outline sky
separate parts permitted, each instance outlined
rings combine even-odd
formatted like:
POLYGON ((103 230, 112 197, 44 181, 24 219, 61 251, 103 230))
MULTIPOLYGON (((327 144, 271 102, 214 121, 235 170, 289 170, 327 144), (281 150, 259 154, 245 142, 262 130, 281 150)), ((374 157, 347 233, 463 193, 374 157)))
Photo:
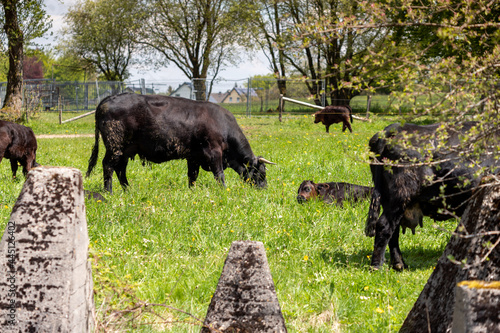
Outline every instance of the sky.
MULTIPOLYGON (((266 59, 262 54, 258 54, 250 60, 249 58, 242 54, 243 61, 237 66, 232 66, 220 71, 218 78, 224 80, 239 82, 244 80, 251 76, 257 75, 261 75, 270 73, 266 59)), ((172 65, 171 66, 149 70, 145 70, 134 66, 129 69, 131 76, 128 81, 135 81, 139 82, 140 79, 145 79, 146 83, 161 83, 170 82, 181 83, 187 81, 187 78, 176 66, 172 65)), ((45 0, 46 12, 51 17, 53 26, 51 30, 53 37, 40 38, 35 41, 43 45, 53 45, 58 35, 60 30, 65 25, 64 16, 69 8, 77 2, 77 0, 45 0)))

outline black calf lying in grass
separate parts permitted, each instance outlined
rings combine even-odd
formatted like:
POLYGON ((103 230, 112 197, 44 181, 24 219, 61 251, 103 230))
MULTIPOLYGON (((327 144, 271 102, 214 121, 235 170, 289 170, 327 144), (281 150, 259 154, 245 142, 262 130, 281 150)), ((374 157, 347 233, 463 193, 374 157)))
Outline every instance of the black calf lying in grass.
POLYGON ((298 192, 297 201, 301 203, 320 196, 325 203, 331 203, 335 201, 337 205, 342 207, 344 199, 345 200, 356 202, 362 199, 370 197, 372 192, 372 187, 358 185, 340 182, 319 183, 315 184, 313 181, 307 180, 301 183, 298 192))

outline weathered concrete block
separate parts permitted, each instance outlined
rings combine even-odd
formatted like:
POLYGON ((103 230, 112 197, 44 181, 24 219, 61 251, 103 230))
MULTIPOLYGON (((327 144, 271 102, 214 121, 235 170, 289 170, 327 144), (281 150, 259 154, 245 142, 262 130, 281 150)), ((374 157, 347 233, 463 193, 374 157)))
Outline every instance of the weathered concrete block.
POLYGON ((453 320, 452 333, 479 333, 500 332, 500 282, 468 281, 463 281, 458 283, 456 289, 455 306, 453 316, 453 320))
POLYGON ((81 174, 79 170, 70 168, 39 167, 30 171, 19 197, 14 207, 0 243, 0 332, 90 332, 93 326, 93 314, 94 309, 91 267, 88 257, 89 240, 88 236, 81 174))
POLYGON ((208 309, 202 333, 215 332, 235 332, 244 333, 269 332, 278 333, 287 331, 274 286, 263 244, 262 242, 246 241, 234 241, 231 246, 219 282, 208 309))

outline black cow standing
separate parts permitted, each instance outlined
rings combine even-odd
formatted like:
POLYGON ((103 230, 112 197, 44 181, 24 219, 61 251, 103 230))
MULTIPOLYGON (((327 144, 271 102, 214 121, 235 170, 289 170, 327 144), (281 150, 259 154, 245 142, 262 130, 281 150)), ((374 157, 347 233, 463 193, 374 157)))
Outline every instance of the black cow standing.
POLYGON ((323 109, 313 114, 315 118, 314 123, 322 122, 326 127, 326 132, 329 133, 329 128, 331 124, 342 122, 343 123, 342 130, 343 132, 348 128, 352 134, 352 129, 351 125, 352 121, 353 123, 352 110, 350 106, 346 105, 347 106, 327 106, 323 109))
POLYGON ((375 237, 373 255, 370 263, 375 269, 383 264, 386 247, 389 246, 392 267, 398 271, 408 267, 403 259, 399 245, 400 225, 404 232, 407 227, 414 231, 415 227, 422 224, 422 216, 428 216, 436 220, 446 220, 454 217, 445 210, 453 213, 457 216, 461 216, 471 195, 471 191, 481 180, 473 174, 482 166, 491 166, 498 162, 492 155, 482 158, 482 165, 471 167, 469 161, 464 159, 456 148, 463 134, 469 132, 475 123, 467 122, 456 131, 446 130, 438 124, 422 126, 411 124, 393 124, 373 136, 369 141, 370 150, 374 155, 371 164, 371 169, 374 185, 365 232, 366 236, 375 237), (380 205, 384 210, 380 216, 380 205))
POLYGON ((89 162, 87 177, 90 175, 97 161, 100 134, 102 135, 106 151, 103 161, 104 187, 112 193, 112 175, 115 171, 122 187, 128 186, 126 171, 128 160, 137 155, 144 161, 159 163, 176 159, 187 159, 189 186, 192 186, 197 179, 200 167, 213 173, 216 180, 225 185, 224 169, 228 166, 235 170, 243 179, 261 188, 267 185, 265 163, 272 163, 261 157, 256 157, 235 118, 229 111, 213 103, 157 95, 122 94, 105 98, 97 107, 95 118, 96 123, 95 142, 89 162))
POLYGON ((318 183, 317 184, 310 180, 306 180, 301 183, 298 190, 297 202, 302 203, 314 198, 319 197, 326 203, 336 202, 337 206, 343 206, 343 201, 347 200, 348 201, 356 202, 370 196, 372 192, 372 187, 365 186, 340 182, 318 183))
POLYGON ((7 121, 0 121, 0 163, 4 157, 11 160, 10 161, 13 178, 16 178, 18 163, 22 166, 25 177, 31 169, 39 165, 36 161, 37 140, 31 128, 7 121))

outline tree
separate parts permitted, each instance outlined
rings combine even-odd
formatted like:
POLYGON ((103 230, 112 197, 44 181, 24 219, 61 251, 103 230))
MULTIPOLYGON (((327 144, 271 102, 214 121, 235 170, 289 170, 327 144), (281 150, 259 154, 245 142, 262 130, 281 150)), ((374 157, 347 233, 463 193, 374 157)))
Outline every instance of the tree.
MULTIPOLYGON (((369 53, 368 48, 380 48, 383 44, 389 30, 376 27, 362 30, 349 29, 349 21, 366 19, 370 12, 364 12, 359 9, 357 2, 337 0, 313 0, 309 1, 286 0, 282 1, 263 1, 257 39, 265 41, 261 43, 261 47, 265 47, 264 51, 271 55, 277 52, 280 56, 280 65, 310 80, 305 81, 311 95, 315 97, 316 104, 321 105, 321 93, 327 91, 331 99, 331 104, 348 104, 350 99, 361 91, 358 87, 342 85, 341 82, 350 82, 352 78, 358 76, 363 66, 363 58, 369 53), (325 78, 327 87, 322 87, 321 83, 325 78)), ((272 67, 276 68, 276 57, 270 56, 270 62, 272 67)))
POLYGON ((134 0, 115 1, 107 0, 83 0, 71 8, 66 15, 67 26, 63 31, 63 38, 59 45, 59 49, 66 59, 81 59, 81 68, 96 68, 105 81, 123 81, 129 77, 128 67, 133 62, 133 57, 138 51, 138 45, 134 42, 140 19, 138 11, 138 1, 134 0))
MULTIPOLYGON (((155 51, 159 56, 157 63, 174 63, 193 82, 197 100, 205 100, 207 96, 206 80, 210 74, 212 78, 210 88, 223 65, 237 61, 237 45, 248 43, 245 39, 247 22, 251 18, 252 4, 247 2, 232 0, 144 0, 148 19, 141 30, 142 33, 138 42, 155 51)), ((211 87, 208 92, 209 97, 211 87)))
POLYGON ((31 55, 33 56, 25 56, 23 63, 23 79, 42 79, 44 76, 43 64, 41 60, 35 55, 31 55))
MULTIPOLYGON (((259 3, 259 14, 254 22, 255 28, 254 32, 255 40, 267 58, 277 83, 280 95, 286 96, 286 92, 287 64, 285 54, 285 41, 287 37, 284 31, 284 26, 287 9, 284 5, 284 2, 279 0, 261 0, 259 3)), ((281 104, 277 108, 281 115, 281 104)))
POLYGON ((401 328, 400 332, 418 332, 422 331, 437 332, 446 332, 451 331, 455 298, 455 289, 458 282, 466 280, 479 280, 498 281, 500 277, 500 252, 498 248, 500 237, 499 222, 500 216, 500 189, 499 184, 486 183, 484 187, 478 190, 463 216, 461 222, 454 233, 428 281, 401 328))
POLYGON ((7 119, 19 121, 21 119, 23 70, 24 49, 25 45, 29 44, 33 39, 42 36, 51 26, 51 22, 47 17, 44 9, 42 0, 30 0, 26 1, 12 0, 0 0, 1 5, 0 10, 0 21, 3 25, 4 31, 7 38, 8 48, 9 67, 7 75, 7 88, 1 116, 7 119))

